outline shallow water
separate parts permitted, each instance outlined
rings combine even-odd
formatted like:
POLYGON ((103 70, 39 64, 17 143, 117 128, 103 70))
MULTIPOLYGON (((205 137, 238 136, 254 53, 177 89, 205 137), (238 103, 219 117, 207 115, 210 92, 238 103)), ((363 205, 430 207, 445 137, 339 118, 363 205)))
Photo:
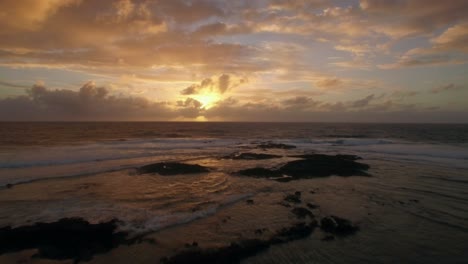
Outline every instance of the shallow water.
MULTIPOLYGON (((253 124, 237 125, 219 123, 210 128, 205 124, 159 124, 160 129, 155 129, 157 123, 144 123, 143 131, 154 129, 153 136, 136 137, 138 123, 112 123, 126 128, 114 137, 98 123, 94 124, 97 135, 85 137, 85 140, 69 140, 78 136, 67 125, 54 123, 47 125, 38 123, 37 126, 52 126, 50 133, 56 133, 59 125, 69 133, 53 144, 31 138, 29 143, 13 143, 21 139, 11 135, 0 151, 0 226, 20 226, 40 221, 51 222, 64 217, 82 217, 93 223, 117 218, 123 221, 120 228, 134 235, 144 234, 157 240, 157 245, 141 244, 121 247, 104 255, 94 256, 92 263, 127 263, 131 260, 143 263, 156 263, 161 257, 173 254, 186 244, 197 241, 201 248, 219 246, 244 238, 256 238, 255 230, 262 227, 270 230, 260 237, 297 221, 288 208, 280 204, 285 194, 302 191, 302 206, 308 202, 319 205, 313 212, 318 218, 328 215, 337 215, 351 220, 359 225, 361 230, 353 236, 325 242, 321 240, 325 234, 318 229, 309 238, 275 246, 254 257, 246 259, 244 263, 395 263, 462 263, 468 261, 468 164, 468 148, 466 144, 466 126, 406 125, 393 127, 386 125, 312 124, 265 124, 252 131, 253 124), (361 162, 369 164, 371 177, 330 177, 281 183, 264 179, 255 179, 237 176, 235 172, 241 169, 256 167, 277 167, 293 159, 288 155, 311 153, 354 154, 364 157, 361 162), (181 161, 210 167, 213 171, 204 174, 167 176, 149 175, 137 175, 134 168, 157 161, 181 161), (277 154, 284 157, 270 160, 228 160, 220 158, 237 151, 277 154), (299 148, 290 150, 268 150, 254 149, 257 143, 268 140, 294 145, 299 148), (191 137, 159 137, 167 131, 183 132, 191 137), (417 139, 417 131, 432 131, 417 139), (4 187, 10 183, 18 183, 10 189, 4 187), (254 199, 254 205, 245 203, 247 199, 254 199)), ((30 251, 0 255, 0 263, 22 260, 34 262, 48 262, 40 259, 30 259, 30 251)), ((82 127, 78 131, 89 129, 89 124, 73 123, 73 127, 82 127)), ((41 132, 38 137, 42 140, 53 136, 41 132)), ((25 133, 32 129, 23 124, 25 133)), ((7 126, 20 126, 16 123, 7 126)))

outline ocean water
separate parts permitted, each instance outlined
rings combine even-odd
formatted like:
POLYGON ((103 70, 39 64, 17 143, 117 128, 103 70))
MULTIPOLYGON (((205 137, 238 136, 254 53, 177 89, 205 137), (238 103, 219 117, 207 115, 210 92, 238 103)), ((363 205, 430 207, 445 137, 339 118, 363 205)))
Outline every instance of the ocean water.
MULTIPOLYGON (((151 245, 122 246, 107 254, 95 256, 91 263, 127 263, 131 260, 141 263, 157 263, 162 256, 171 255, 185 244, 194 241, 205 247, 225 245, 240 238, 255 237, 253 230, 260 228, 275 230, 295 221, 294 217, 279 203, 286 194, 302 191, 304 202, 310 202, 321 206, 313 213, 318 216, 337 215, 351 220, 359 225, 361 230, 353 236, 326 242, 320 241, 323 236, 318 230, 308 238, 272 247, 256 256, 243 260, 247 263, 468 263, 468 125, 404 124, 258 123, 177 123, 163 122, 141 123, 0 123, 0 226, 20 226, 40 222, 52 222, 65 217, 81 217, 93 223, 117 218, 123 222, 119 228, 135 235, 146 234, 158 241, 157 246, 151 245), (237 176, 235 172, 241 169, 256 167, 274 168, 294 159, 288 156, 305 153, 344 154, 358 155, 370 166, 369 177, 330 177, 281 183, 264 179, 255 179, 237 176), (198 175, 161 176, 157 175, 136 175, 134 168, 159 161, 175 161, 203 165, 211 168, 211 172, 198 175), (267 160, 226 160, 221 157, 238 152, 252 152, 276 154, 283 158, 267 160), (295 145, 297 149, 287 150, 278 149, 260 150, 254 148, 257 143, 267 141, 295 145), (247 199, 254 199, 255 205, 245 204, 247 199)), ((17 252, 0 256, 0 263, 15 262, 25 257, 17 252)))

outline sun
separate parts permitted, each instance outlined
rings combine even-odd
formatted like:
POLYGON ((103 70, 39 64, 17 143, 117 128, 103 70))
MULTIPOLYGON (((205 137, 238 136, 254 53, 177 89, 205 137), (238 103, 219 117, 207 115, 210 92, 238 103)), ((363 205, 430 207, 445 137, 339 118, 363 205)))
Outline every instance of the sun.
POLYGON ((217 93, 210 92, 208 93, 199 94, 195 96, 193 96, 194 98, 195 99, 202 103, 202 104, 201 108, 208 109, 214 106, 218 100, 219 101, 221 98, 221 96, 217 93))

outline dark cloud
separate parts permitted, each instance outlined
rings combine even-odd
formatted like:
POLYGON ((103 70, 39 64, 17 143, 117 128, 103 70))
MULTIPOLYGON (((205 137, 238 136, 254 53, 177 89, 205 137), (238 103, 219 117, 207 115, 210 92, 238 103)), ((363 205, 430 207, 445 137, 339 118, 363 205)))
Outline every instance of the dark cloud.
POLYGON ((197 112, 192 111, 202 106, 200 102, 190 98, 181 104, 177 104, 177 109, 165 102, 154 102, 142 97, 121 97, 111 95, 108 89, 96 86, 93 82, 87 82, 77 91, 60 89, 54 90, 49 89, 42 84, 36 84, 29 89, 26 95, 16 97, 0 99, 0 120, 8 121, 30 120, 34 121, 43 120, 47 121, 60 120, 67 120, 71 121, 88 120, 169 120, 181 117, 196 117, 197 112))
POLYGON ((223 94, 229 90, 238 86, 246 82, 246 79, 242 78, 235 80, 228 74, 223 74, 213 80, 212 78, 207 78, 203 80, 198 84, 193 84, 186 88, 181 91, 180 94, 185 95, 192 95, 197 94, 203 92, 213 92, 223 94))
POLYGON ((279 107, 269 103, 251 103, 243 104, 228 102, 223 102, 214 107, 207 110, 202 114, 210 120, 250 121, 268 121, 301 122, 305 121, 316 122, 413 122, 441 122, 445 123, 456 122, 468 122, 468 115, 464 112, 435 112, 431 109, 415 109, 414 105, 398 105, 389 100, 381 103, 370 106, 366 109, 355 111, 350 111, 349 106, 349 102, 340 102, 332 104, 322 103, 319 107, 298 110, 279 107))
POLYGON ((230 76, 225 74, 222 74, 218 79, 218 89, 221 94, 225 93, 230 87, 230 76))
POLYGON ((202 105, 202 103, 195 99, 191 98, 187 98, 184 102, 184 100, 179 100, 177 103, 178 106, 183 107, 200 108, 202 105))
POLYGON ((0 86, 8 87, 13 88, 28 88, 31 86, 19 84, 10 82, 2 81, 0 81, 0 86))
POLYGON ((460 90, 464 89, 464 87, 460 85, 457 85, 453 83, 450 83, 450 84, 439 86, 432 89, 431 88, 431 93, 433 93, 435 94, 447 91, 453 91, 460 90))
POLYGON ((343 81, 341 79, 334 77, 332 78, 325 78, 315 82, 315 85, 320 88, 324 88, 329 89, 341 87, 343 85, 343 81))
POLYGON ((362 99, 354 101, 352 104, 352 107, 356 108, 360 108, 368 106, 371 101, 375 98, 375 95, 373 94, 371 94, 362 99))

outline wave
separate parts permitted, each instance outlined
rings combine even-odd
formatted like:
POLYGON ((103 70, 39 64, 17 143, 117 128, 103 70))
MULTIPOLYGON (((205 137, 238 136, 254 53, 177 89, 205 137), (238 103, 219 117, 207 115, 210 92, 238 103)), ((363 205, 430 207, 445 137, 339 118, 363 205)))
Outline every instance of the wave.
POLYGON ((468 148, 454 145, 428 144, 418 143, 392 139, 368 138, 340 138, 338 139, 306 139, 294 141, 297 145, 303 148, 317 151, 330 152, 351 152, 355 154, 364 156, 375 155, 402 160, 412 161, 448 163, 452 166, 455 162, 458 167, 464 168, 468 167, 468 148))
POLYGON ((194 211, 176 212, 158 212, 147 215, 145 220, 132 219, 133 213, 131 214, 117 217, 123 221, 119 228, 120 230, 128 232, 134 235, 140 235, 158 231, 162 229, 184 224, 216 214, 221 209, 253 196, 253 193, 237 194, 229 195, 218 201, 206 207, 206 208, 194 211))
POLYGON ((235 141, 229 140, 218 140, 204 138, 200 139, 160 139, 106 142, 76 146, 44 147, 10 149, 8 153, 0 153, 0 169, 28 168, 31 167, 52 166, 93 162, 98 162, 137 158, 141 158, 166 154, 170 150, 172 154, 177 154, 176 150, 183 152, 189 150, 200 152, 210 149, 229 146, 235 144, 235 141))

